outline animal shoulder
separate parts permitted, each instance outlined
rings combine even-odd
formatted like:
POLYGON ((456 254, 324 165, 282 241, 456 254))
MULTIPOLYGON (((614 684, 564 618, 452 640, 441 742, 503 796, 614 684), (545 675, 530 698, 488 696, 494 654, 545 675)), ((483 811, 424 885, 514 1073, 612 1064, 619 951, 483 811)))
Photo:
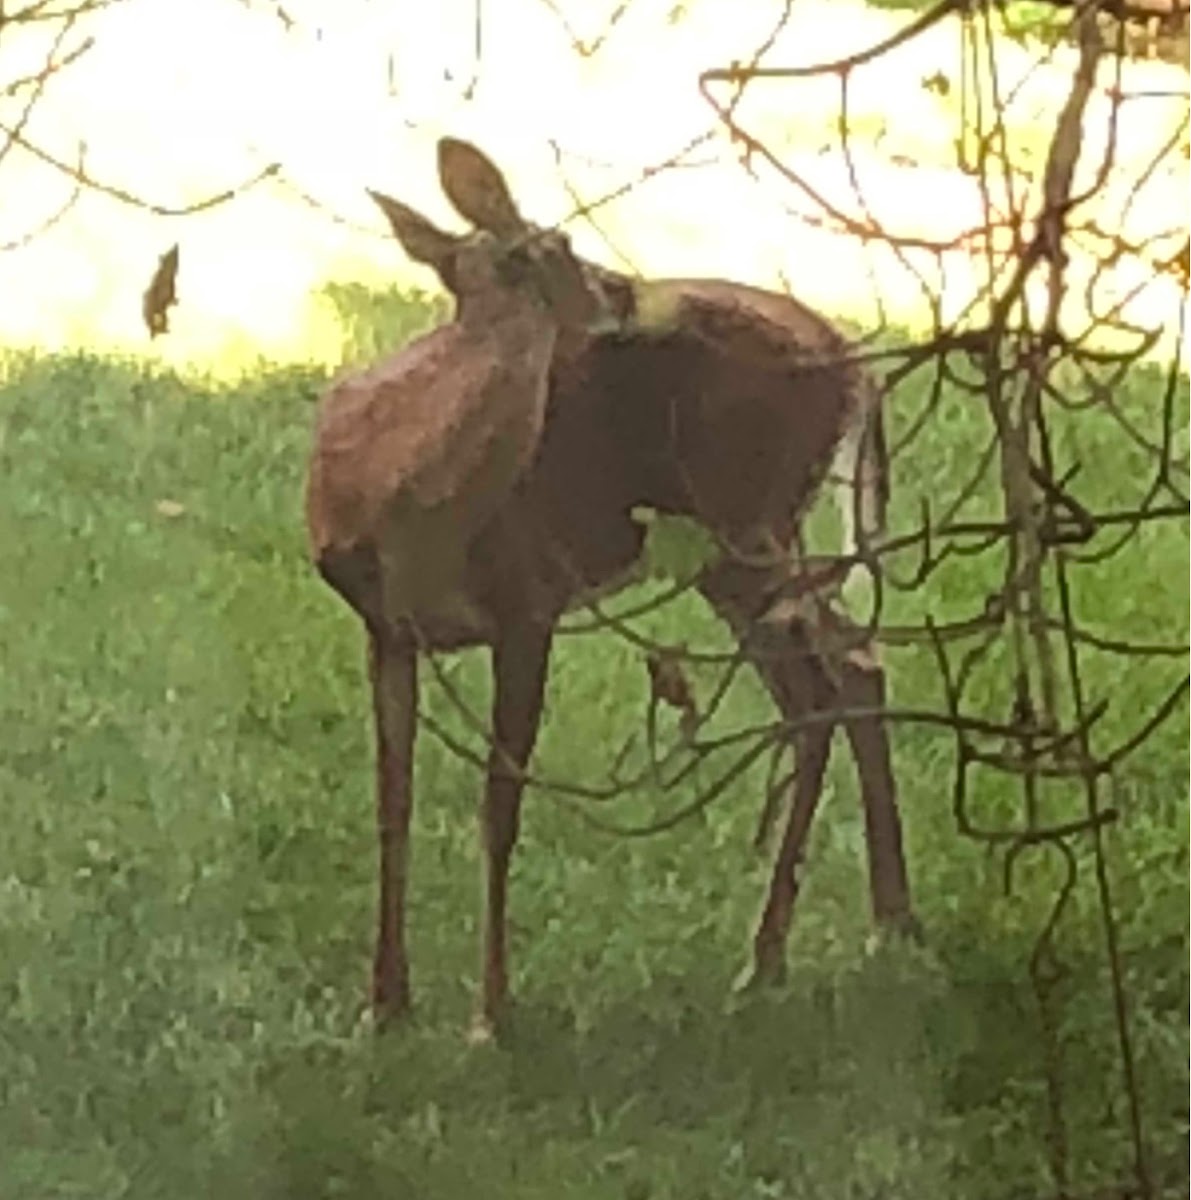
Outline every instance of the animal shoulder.
POLYGON ((450 414, 480 399, 487 384, 501 377, 503 367, 500 355, 486 347, 474 345, 456 324, 436 328, 369 367, 346 374, 334 382, 326 392, 321 406, 323 419, 335 423, 358 422, 365 426, 413 422, 427 423, 431 428, 450 421, 450 414))

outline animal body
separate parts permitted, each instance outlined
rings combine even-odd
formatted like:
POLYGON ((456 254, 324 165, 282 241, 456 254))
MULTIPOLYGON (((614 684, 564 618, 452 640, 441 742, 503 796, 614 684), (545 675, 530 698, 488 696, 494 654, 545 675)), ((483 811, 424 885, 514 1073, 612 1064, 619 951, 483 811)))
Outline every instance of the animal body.
POLYGON ((912 921, 888 742, 880 716, 885 678, 876 660, 860 654, 829 663, 802 602, 816 591, 813 571, 794 565, 799 521, 836 464, 861 465, 863 478, 846 484, 858 530, 878 529, 885 505, 883 459, 870 435, 879 415, 875 387, 853 360, 852 347, 827 321, 789 297, 718 280, 664 280, 641 284, 586 263, 549 304, 556 326, 538 314, 531 356, 523 333, 502 332, 525 305, 524 294, 482 287, 479 305, 456 264, 458 257, 481 251, 490 266, 495 246, 549 237, 517 219, 496 166, 467 143, 442 139, 439 172, 449 199, 476 231, 459 237, 435 231, 429 255, 394 222, 406 250, 434 266, 458 305, 456 325, 482 311, 487 332, 429 334, 430 351, 416 347, 331 392, 319 418, 308 503, 313 555, 321 573, 362 618, 368 632, 376 725, 381 852, 381 906, 374 976, 374 1005, 380 1019, 401 1014, 410 1004, 403 907, 416 717, 416 651, 483 645, 490 651, 495 682, 489 759, 481 811, 485 858, 483 973, 476 1028, 493 1030, 508 999, 506 920, 509 864, 518 832, 524 777, 540 723, 552 637, 561 614, 632 577, 645 534, 632 512, 640 506, 696 518, 724 549, 697 586, 736 635, 792 729, 799 767, 763 916, 754 941, 753 979, 760 982, 780 976, 801 857, 840 710, 861 710, 843 721, 858 766, 865 809, 874 913, 880 922, 903 928, 912 921), (459 386, 458 356, 473 337, 484 361, 519 372, 517 383, 484 400, 481 388, 459 386), (401 431, 401 410, 379 402, 390 376, 431 379, 440 380, 424 401, 407 392, 411 426, 401 431), (418 449, 448 428, 486 429, 511 428, 506 449, 494 453, 493 439, 459 434, 462 452, 428 456, 418 449), (406 598, 403 581, 426 555, 433 591, 406 598), (440 569, 437 536, 447 545, 451 570, 440 569), (432 409, 471 413, 454 425, 432 409), (563 293, 589 297, 573 309, 563 293), (603 328, 583 324, 594 310, 603 328))

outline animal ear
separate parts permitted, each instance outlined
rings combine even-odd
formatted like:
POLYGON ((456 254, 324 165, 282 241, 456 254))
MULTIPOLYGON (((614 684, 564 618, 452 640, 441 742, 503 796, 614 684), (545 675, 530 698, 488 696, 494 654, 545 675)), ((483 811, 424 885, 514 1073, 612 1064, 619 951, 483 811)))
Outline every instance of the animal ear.
POLYGON ((512 199, 503 176, 497 167, 479 150, 469 143, 445 136, 438 143, 438 164, 441 186, 457 211, 473 225, 502 237, 514 236, 524 230, 525 224, 512 199))
POLYGON ((369 189, 368 193, 385 215, 395 236, 408 255, 414 260, 432 267, 444 278, 450 276, 455 252, 461 239, 457 236, 441 230, 428 220, 407 206, 382 193, 369 189))

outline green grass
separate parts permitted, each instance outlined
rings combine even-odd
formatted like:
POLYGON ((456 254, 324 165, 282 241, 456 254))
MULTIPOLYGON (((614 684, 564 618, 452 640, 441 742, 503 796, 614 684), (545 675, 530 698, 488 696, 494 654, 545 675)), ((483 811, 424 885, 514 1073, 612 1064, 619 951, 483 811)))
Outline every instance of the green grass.
MULTIPOLYGON (((0 404, 0 722, 0 1198, 72 1197, 482 1197, 550 1198, 1001 1197, 1047 1195, 1041 1044, 1026 963, 1058 878, 1046 856, 1024 857, 1016 897, 1003 897, 998 863, 956 835, 950 810, 951 742, 921 727, 895 733, 911 867, 928 948, 869 947, 861 824, 850 766, 838 755, 791 942, 789 987, 746 1009, 728 999, 767 875, 749 848, 762 784, 756 771, 700 819, 656 840, 624 841, 593 833, 564 805, 543 793, 529 796, 513 886, 513 959, 519 1006, 508 1047, 472 1049, 463 1040, 477 961, 476 775, 425 735, 419 746, 411 931, 417 1015, 410 1027, 378 1042, 363 1021, 373 912, 372 766, 360 637, 354 621, 305 561, 299 499, 318 373, 267 369, 235 386, 183 379, 137 364, 79 356, 9 359, 0 404)), ((1179 716, 1121 771, 1113 796, 1122 816, 1108 837, 1147 1128, 1165 1196, 1185 1195, 1187 951, 1187 748, 1179 716)), ((1079 845, 1080 880, 1059 936, 1067 1111, 1075 1186, 1107 1185, 1128 1162, 1109 992, 1087 846, 1079 845)), ((538 768, 547 776, 597 780, 646 707, 643 665, 617 640, 567 637, 559 644, 538 768)), ((1080 568, 1080 615, 1095 629, 1177 641, 1186 634, 1186 530, 1152 529, 1113 565, 1080 568)), ((1127 734, 1186 666, 1113 662, 1088 654, 1090 690, 1113 700, 1098 736, 1107 745, 1127 734)), ((936 502, 962 472, 979 418, 952 396, 900 481, 915 498, 928 468, 936 502)), ((1141 487, 1136 461, 1110 427, 1083 416, 1061 445, 1081 454, 1105 502, 1122 503, 1141 487)), ((938 617, 972 612, 996 573, 980 558, 943 574, 929 595, 938 617)), ((940 698, 928 651, 890 652, 894 702, 936 706, 940 698)), ((720 636, 693 602, 652 618, 653 632, 700 641, 720 636)), ((1010 820, 1017 795, 985 774, 973 802, 986 821, 1010 820)), ((472 654, 447 665, 479 706, 485 693, 483 659, 472 654)), ((1155 413, 1155 377, 1136 376, 1124 401, 1140 420, 1155 413)), ((724 720, 741 723, 767 712, 755 686, 741 685, 724 720)), ((649 794, 604 815, 631 822, 676 802, 649 794)), ((991 669, 976 695, 995 709, 1002 683, 991 669)), ((1054 809, 1078 813, 1079 796, 1055 789, 1054 809)))
MULTIPOLYGON (((1075 23, 1071 5, 1043 0, 1010 0, 994 10, 995 28, 1009 38, 1023 44, 1034 42, 1051 45, 1065 41, 1074 42, 1072 31, 1075 23)), ((1176 28, 1160 34, 1155 43, 1158 56, 1166 61, 1187 65, 1187 35, 1176 28)), ((907 10, 917 14, 934 8, 937 0, 866 0, 870 7, 897 11, 907 10)), ((1146 41, 1139 36, 1140 23, 1135 22, 1126 32, 1125 51, 1127 56, 1143 57, 1147 52, 1146 41)))

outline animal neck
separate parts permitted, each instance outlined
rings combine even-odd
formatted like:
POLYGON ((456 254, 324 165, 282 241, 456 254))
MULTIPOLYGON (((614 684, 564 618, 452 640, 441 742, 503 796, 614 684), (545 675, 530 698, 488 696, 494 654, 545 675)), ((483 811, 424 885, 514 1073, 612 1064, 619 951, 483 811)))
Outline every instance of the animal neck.
POLYGON ((499 342, 511 353, 523 352, 532 348, 552 349, 558 330, 558 324, 537 297, 518 291, 493 296, 485 295, 462 298, 458 301, 455 320, 467 333, 499 342))

